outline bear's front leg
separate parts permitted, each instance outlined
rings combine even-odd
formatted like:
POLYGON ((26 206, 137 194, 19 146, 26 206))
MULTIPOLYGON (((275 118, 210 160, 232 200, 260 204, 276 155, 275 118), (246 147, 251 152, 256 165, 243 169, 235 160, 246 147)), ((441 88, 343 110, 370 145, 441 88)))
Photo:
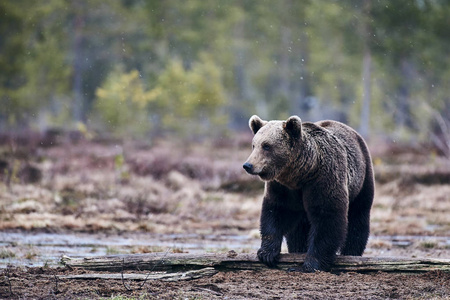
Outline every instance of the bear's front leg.
POLYGON ((275 267, 278 262, 283 238, 283 230, 282 226, 283 221, 281 208, 274 204, 269 202, 272 201, 265 196, 263 203, 261 215, 260 231, 261 233, 261 247, 257 253, 258 259, 263 263, 270 267, 275 267))
POLYGON ((347 193, 343 193, 341 197, 335 197, 338 195, 324 195, 320 197, 320 193, 316 193, 314 200, 310 199, 308 201, 307 208, 308 218, 311 224, 308 249, 305 261, 302 267, 302 272, 313 272, 317 270, 328 271, 335 260, 336 253, 345 241, 347 226, 347 212, 348 202, 345 197, 347 193))

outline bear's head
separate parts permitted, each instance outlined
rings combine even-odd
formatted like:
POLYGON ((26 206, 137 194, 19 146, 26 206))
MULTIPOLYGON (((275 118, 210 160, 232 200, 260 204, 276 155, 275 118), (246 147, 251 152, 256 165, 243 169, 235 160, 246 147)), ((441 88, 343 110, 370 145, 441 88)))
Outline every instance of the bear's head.
POLYGON ((246 171, 250 174, 259 176, 263 180, 268 181, 276 179, 281 172, 296 158, 295 146, 301 141, 302 129, 301 119, 297 116, 291 116, 285 121, 264 121, 254 114, 249 121, 249 125, 254 135, 252 145, 253 151, 243 166, 246 171))

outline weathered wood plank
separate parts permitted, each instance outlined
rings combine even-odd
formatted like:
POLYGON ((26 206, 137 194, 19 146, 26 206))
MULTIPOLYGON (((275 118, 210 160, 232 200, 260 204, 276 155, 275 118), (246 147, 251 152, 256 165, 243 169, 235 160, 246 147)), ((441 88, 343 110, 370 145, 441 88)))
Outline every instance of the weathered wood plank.
POLYGON ((150 280, 173 281, 180 281, 197 279, 199 278, 212 276, 218 272, 217 270, 211 267, 201 269, 197 270, 193 270, 185 272, 170 273, 158 274, 134 274, 124 273, 104 274, 106 273, 99 274, 89 273, 85 274, 67 275, 55 275, 59 279, 79 279, 83 280, 96 279, 102 279, 125 280, 135 280, 139 281, 150 280))
MULTIPOLYGON (((240 254, 236 255, 218 254, 203 254, 199 255, 174 253, 169 254, 165 253, 151 253, 147 254, 119 255, 79 258, 62 257, 61 262, 70 267, 92 270, 117 272, 123 270, 144 270, 177 272, 182 271, 194 270, 207 267, 212 267, 220 271, 243 270, 255 270, 262 269, 267 267, 259 262, 255 254, 240 254)), ((372 257, 364 257, 338 256, 331 272, 344 272, 351 271, 364 273, 381 271, 390 272, 405 272, 418 273, 438 270, 446 272, 450 272, 450 259, 414 258, 372 257)), ((281 254, 280 259, 279 268, 286 268, 300 266, 304 261, 305 256, 301 254, 281 254)))

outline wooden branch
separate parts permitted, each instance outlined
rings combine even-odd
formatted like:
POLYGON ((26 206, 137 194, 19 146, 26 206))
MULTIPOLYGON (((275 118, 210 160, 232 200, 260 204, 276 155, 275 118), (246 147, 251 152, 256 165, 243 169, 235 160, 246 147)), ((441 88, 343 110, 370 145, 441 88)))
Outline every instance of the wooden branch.
MULTIPOLYGON (((212 267, 218 271, 249 270, 256 270, 268 268, 259 262, 255 254, 240 254, 236 255, 218 254, 204 254, 198 255, 173 253, 169 254, 161 253, 150 253, 148 254, 119 255, 79 258, 62 257, 61 262, 68 267, 92 270, 118 272, 122 270, 143 270, 176 272, 201 269, 201 268, 212 267)), ((346 272, 350 271, 363 273, 380 271, 391 272, 419 273, 438 270, 445 272, 450 272, 450 259, 414 258, 369 257, 338 256, 336 260, 335 264, 332 268, 331 272, 346 272)), ((301 265, 304 261, 305 256, 302 254, 281 254, 279 266, 282 269, 301 265)))
POLYGON ((185 272, 170 273, 158 274, 124 274, 119 273, 111 274, 97 274, 89 273, 85 274, 69 275, 57 275, 58 279, 81 279, 85 280, 90 279, 104 279, 127 280, 136 280, 140 281, 149 280, 174 281, 180 281, 196 279, 203 277, 208 277, 216 274, 218 271, 212 267, 208 267, 201 269, 197 270, 193 270, 185 272))

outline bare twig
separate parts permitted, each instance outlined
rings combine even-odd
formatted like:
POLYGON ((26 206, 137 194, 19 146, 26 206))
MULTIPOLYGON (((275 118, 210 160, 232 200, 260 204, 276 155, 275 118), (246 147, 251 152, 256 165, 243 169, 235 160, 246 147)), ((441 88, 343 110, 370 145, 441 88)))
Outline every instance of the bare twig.
MULTIPOLYGON (((167 249, 162 257, 150 270, 147 274, 143 282, 139 287, 138 289, 142 289, 151 274, 151 273, 155 268, 157 266, 162 262, 167 255, 171 249, 172 248, 167 248, 167 249)), ((125 262, 123 257, 121 271, 121 278, 123 286, 129 291, 130 291, 134 290, 132 289, 126 284, 123 273, 124 267, 125 262)))
POLYGON ((9 270, 10 272, 10 266, 8 265, 5 271, 6 275, 6 277, 8 284, 10 294, 11 298, 14 294, 12 290, 12 285, 10 279, 10 275, 9 270))
POLYGON ((146 278, 139 288, 140 289, 142 289, 151 273, 155 268, 157 266, 162 262, 163 262, 164 259, 167 255, 171 249, 172 248, 167 248, 164 254, 157 264, 156 263, 148 273, 146 278))
POLYGON ((218 292, 211 289, 210 289, 203 287, 199 286, 195 286, 195 289, 202 291, 208 292, 214 295, 219 296, 223 296, 223 293, 218 292))
POLYGON ((443 137, 441 138, 444 140, 440 140, 440 146, 439 144, 441 150, 446 156, 450 158, 450 127, 447 122, 440 113, 436 112, 435 113, 435 117, 437 122, 439 126, 443 137))
POLYGON ((57 278, 56 274, 54 274, 55 284, 54 293, 56 294, 60 293, 59 289, 58 288, 58 276, 57 278))
POLYGON ((441 136, 435 132, 431 132, 431 141, 434 145, 436 147, 448 158, 450 158, 450 119, 444 117, 440 112, 433 108, 429 104, 425 104, 425 108, 429 111, 434 118, 441 132, 441 136))
POLYGON ((122 262, 121 277, 122 282, 123 286, 127 289, 125 290, 132 291, 132 289, 125 283, 123 274, 124 258, 122 262))
POLYGON ((181 272, 158 274, 146 274, 126 273, 122 275, 114 273, 100 273, 102 274, 95 273, 91 273, 71 275, 59 275, 58 277, 61 279, 65 279, 90 280, 94 279, 115 280, 127 280, 142 281, 149 280, 172 281, 183 281, 196 279, 213 276, 219 272, 219 271, 212 267, 207 267, 205 268, 181 272))

